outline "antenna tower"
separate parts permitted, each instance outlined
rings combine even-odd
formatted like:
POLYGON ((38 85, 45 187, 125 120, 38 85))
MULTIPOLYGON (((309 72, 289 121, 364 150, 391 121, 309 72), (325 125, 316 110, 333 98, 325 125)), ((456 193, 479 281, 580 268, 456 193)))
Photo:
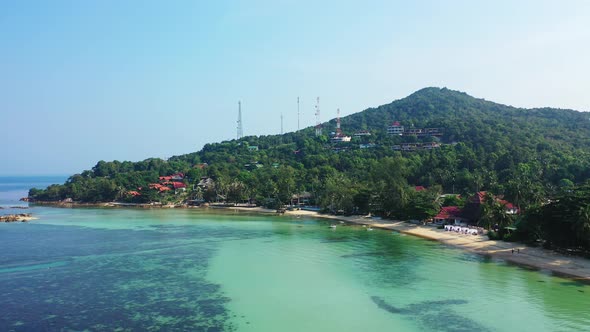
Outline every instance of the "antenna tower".
POLYGON ((283 115, 282 112, 280 117, 281 119, 281 134, 282 136, 284 132, 283 131, 283 115))
POLYGON ((338 107, 337 112, 337 117, 336 128, 336 132, 337 136, 338 136, 342 135, 341 128, 340 114, 340 110, 338 107))
POLYGON ((316 136, 321 136, 322 134, 322 126, 320 120, 320 113, 319 102, 320 98, 318 97, 317 96, 316 107, 315 106, 316 110, 315 114, 316 116, 316 121, 315 132, 316 136))
POLYGON ((239 101, 238 104, 238 111, 237 130, 237 139, 239 139, 243 137, 242 117, 241 108, 241 101, 239 101))

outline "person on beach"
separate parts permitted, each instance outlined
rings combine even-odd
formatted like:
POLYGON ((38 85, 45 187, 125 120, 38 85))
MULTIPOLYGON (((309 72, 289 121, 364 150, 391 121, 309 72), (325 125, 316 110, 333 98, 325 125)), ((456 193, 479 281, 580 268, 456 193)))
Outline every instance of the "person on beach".
POLYGON ((514 248, 511 249, 512 254, 514 254, 514 248))

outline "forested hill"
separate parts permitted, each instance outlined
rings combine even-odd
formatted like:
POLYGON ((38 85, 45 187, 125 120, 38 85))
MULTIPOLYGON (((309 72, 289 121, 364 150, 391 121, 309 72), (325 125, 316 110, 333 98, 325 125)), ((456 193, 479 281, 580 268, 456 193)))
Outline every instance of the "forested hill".
POLYGON ((412 196, 413 186, 424 186, 440 192, 468 194, 484 190, 503 195, 521 206, 534 205, 555 194, 562 188, 586 181, 590 176, 590 122, 588 114, 571 110, 543 108, 539 109, 520 109, 474 98, 464 93, 442 88, 425 88, 392 103, 356 113, 341 119, 342 136, 352 136, 351 142, 333 139, 330 133, 337 131, 335 118, 322 126, 323 135, 317 137, 313 127, 287 134, 244 138, 205 145, 201 151, 173 157, 168 160, 150 159, 139 162, 100 162, 92 169, 73 176, 63 185, 29 192, 32 199, 90 201, 126 200, 130 201, 177 200, 183 198, 225 199, 235 201, 250 200, 285 203, 296 193, 311 192, 315 204, 345 209, 370 210, 374 208, 390 214, 405 207, 412 196), (158 177, 176 173, 183 172, 188 190, 181 195, 166 192, 154 194, 148 185, 159 181, 158 177), (402 135, 386 133, 395 120, 407 131, 402 135), (215 189, 196 186, 205 175, 215 182, 215 189), (438 135, 408 134, 426 128, 436 128, 438 135), (207 194, 204 190, 215 190, 215 198, 207 194))
POLYGON ((569 110, 547 108, 535 109, 516 108, 474 98, 465 93, 442 88, 424 88, 405 98, 377 108, 371 108, 342 119, 343 125, 355 130, 362 129, 382 130, 384 125, 396 121, 417 127, 444 127, 446 141, 459 141, 469 144, 477 145, 518 139, 523 140, 526 145, 534 140, 554 146, 566 143, 568 148, 587 147, 590 140, 590 114, 569 110))

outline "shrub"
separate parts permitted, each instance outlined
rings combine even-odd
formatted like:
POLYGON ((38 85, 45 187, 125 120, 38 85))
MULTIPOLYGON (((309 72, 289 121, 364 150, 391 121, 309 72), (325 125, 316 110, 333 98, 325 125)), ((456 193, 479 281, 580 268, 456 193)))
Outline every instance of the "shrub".
POLYGON ((500 240, 501 238, 499 234, 495 231, 491 230, 487 233, 489 239, 492 240, 500 240))
POLYGON ((517 240, 517 238, 514 233, 507 233, 503 235, 503 240, 507 242, 513 242, 517 240))

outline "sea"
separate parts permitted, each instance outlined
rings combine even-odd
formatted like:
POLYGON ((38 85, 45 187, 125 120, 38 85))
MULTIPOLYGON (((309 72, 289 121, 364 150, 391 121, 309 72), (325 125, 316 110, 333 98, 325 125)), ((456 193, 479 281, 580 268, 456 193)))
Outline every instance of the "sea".
POLYGON ((16 211, 32 213, 39 219, 25 223, 0 223, 0 331, 374 331, 590 331, 590 286, 543 271, 532 270, 470 253, 432 241, 383 230, 368 231, 362 227, 340 224, 333 230, 326 221, 306 217, 268 216, 235 212, 194 209, 74 208, 43 207, 18 201, 30 188, 63 182, 66 177, 1 177, 0 184, 0 214, 16 211))

